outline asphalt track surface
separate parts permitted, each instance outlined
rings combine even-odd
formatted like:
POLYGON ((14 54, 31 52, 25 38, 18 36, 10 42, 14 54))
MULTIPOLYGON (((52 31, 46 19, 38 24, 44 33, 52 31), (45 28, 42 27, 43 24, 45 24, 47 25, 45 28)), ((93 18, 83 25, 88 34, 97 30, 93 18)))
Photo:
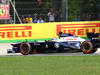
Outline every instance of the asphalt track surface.
POLYGON ((91 56, 100 55, 100 53, 87 54, 83 54, 82 52, 77 52, 73 53, 47 53, 35 54, 23 55, 20 53, 11 53, 4 55, 0 55, 1 57, 4 56, 91 56))

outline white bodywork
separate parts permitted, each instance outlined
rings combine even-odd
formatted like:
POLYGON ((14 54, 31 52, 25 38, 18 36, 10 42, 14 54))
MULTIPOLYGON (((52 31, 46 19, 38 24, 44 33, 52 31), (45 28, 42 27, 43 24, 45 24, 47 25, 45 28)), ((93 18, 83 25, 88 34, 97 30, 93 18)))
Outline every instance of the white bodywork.
POLYGON ((53 38, 52 41, 61 42, 65 42, 66 41, 67 42, 72 41, 76 42, 74 41, 79 42, 81 43, 85 41, 86 40, 80 37, 74 36, 69 36, 67 37, 63 37, 57 38, 53 38))

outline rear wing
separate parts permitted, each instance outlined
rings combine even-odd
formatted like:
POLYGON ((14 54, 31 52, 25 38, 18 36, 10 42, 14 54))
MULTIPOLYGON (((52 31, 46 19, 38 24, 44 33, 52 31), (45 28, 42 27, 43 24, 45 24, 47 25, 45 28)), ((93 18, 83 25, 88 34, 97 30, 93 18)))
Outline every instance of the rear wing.
POLYGON ((87 37, 90 39, 100 39, 100 33, 96 33, 90 32, 91 33, 87 33, 87 37))

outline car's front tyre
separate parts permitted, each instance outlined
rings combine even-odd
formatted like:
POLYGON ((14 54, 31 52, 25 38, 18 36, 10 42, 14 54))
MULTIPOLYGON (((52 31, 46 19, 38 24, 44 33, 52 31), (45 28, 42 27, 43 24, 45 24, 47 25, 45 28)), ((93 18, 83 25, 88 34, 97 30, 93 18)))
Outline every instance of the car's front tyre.
POLYGON ((29 43, 21 43, 20 46, 20 50, 21 54, 26 55, 28 55, 31 50, 31 47, 29 43))

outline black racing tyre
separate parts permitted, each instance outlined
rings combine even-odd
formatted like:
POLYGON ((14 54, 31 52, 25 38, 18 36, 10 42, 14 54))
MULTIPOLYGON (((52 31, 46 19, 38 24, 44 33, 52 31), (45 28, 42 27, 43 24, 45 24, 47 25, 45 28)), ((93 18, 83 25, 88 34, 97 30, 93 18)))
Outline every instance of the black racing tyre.
POLYGON ((89 41, 84 41, 81 45, 81 49, 85 55, 86 54, 94 53, 96 50, 93 46, 93 44, 89 41))
POLYGON ((26 55, 28 55, 31 50, 31 47, 29 43, 21 43, 20 46, 20 50, 21 54, 26 55))

